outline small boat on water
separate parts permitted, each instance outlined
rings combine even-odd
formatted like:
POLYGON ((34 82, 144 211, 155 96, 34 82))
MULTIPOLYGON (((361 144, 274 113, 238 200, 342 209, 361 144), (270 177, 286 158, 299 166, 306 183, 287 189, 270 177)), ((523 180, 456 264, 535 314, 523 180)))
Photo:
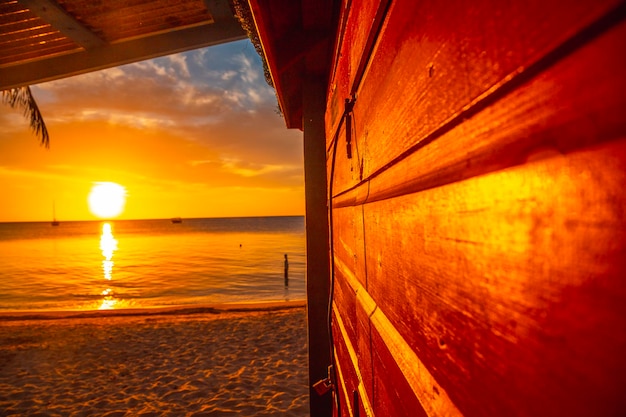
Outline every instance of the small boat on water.
POLYGON ((171 219, 171 222, 176 224, 178 223, 182 223, 182 219, 180 217, 176 217, 171 219))
POLYGON ((59 226, 60 224, 60 223, 56 218, 56 212, 55 205, 53 202, 53 220, 51 222, 51 226, 59 226))

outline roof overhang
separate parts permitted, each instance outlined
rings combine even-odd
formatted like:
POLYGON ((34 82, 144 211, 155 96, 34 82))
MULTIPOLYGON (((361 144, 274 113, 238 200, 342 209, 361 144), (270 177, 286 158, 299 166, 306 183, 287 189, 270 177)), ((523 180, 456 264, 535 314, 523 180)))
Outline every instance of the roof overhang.
POLYGON ((330 69, 336 24, 337 9, 341 2, 330 0, 248 0, 258 35, 284 117, 288 128, 303 129, 303 89, 306 82, 312 77, 321 77, 327 79, 330 69))
POLYGON ((0 90, 34 84, 156 57, 247 38, 240 23, 233 14, 228 0, 132 0, 109 0, 105 2, 88 0, 0 0, 0 90))

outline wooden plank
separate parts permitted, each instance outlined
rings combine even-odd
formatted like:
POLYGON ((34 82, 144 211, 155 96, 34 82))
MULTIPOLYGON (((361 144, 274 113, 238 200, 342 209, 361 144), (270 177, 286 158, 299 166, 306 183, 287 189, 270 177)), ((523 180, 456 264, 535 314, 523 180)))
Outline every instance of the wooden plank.
POLYGON ((360 156, 364 180, 381 170, 390 162, 418 144, 456 115, 464 111, 511 77, 540 60, 573 36, 609 12, 620 2, 616 0, 570 2, 558 1, 548 3, 537 1, 518 3, 488 1, 477 3, 398 0, 393 2, 375 49, 372 63, 366 71, 363 84, 358 93, 354 112, 356 139, 364 153, 360 156))
POLYGON ((333 410, 333 417, 352 416, 354 415, 349 395, 346 386, 346 378, 342 364, 346 359, 342 357, 341 358, 337 356, 337 352, 335 349, 335 358, 337 381, 338 386, 333 395, 338 395, 340 399, 338 402, 339 404, 338 408, 336 401, 333 410))
POLYGON ((381 25, 391 0, 363 0, 365 1, 355 2, 355 7, 351 8, 355 13, 350 15, 346 30, 344 40, 345 43, 351 43, 351 48, 347 51, 349 54, 349 94, 355 94, 361 81, 365 68, 369 62, 372 49, 376 40, 381 25))
POLYGON ((79 47, 66 38, 59 37, 58 33, 52 33, 41 36, 41 42, 30 40, 22 40, 15 42, 10 46, 4 47, 0 51, 0 65, 8 65, 17 60, 23 61, 28 60, 37 59, 43 56, 58 56, 62 54, 68 54, 77 51, 79 47))
MULTIPOLYGON (((332 205, 339 207, 384 199, 435 187, 517 165, 546 156, 567 153, 582 147, 626 136, 626 125, 623 121, 626 108, 626 59, 621 58, 620 51, 626 50, 626 23, 616 27, 538 76, 456 127, 416 150, 399 163, 390 166, 385 171, 335 200, 332 205)), ((347 170, 340 156, 335 170, 345 189, 350 181, 341 171, 347 170)), ((383 163, 382 156, 372 156, 377 166, 383 163)), ((341 189, 341 184, 336 184, 334 189, 341 189)))
MULTIPOLYGON (((350 401, 355 402, 351 406, 351 410, 358 407, 362 416, 372 415, 370 402, 373 397, 373 381, 371 351, 371 342, 369 317, 374 307, 371 303, 367 306, 362 301, 357 304, 357 289, 361 288, 361 293, 366 293, 358 279, 351 267, 345 264, 340 257, 335 256, 334 306, 335 320, 340 321, 340 334, 334 336, 343 338, 341 342, 349 346, 350 355, 339 355, 342 361, 350 360, 351 368, 356 368, 355 377, 357 382, 352 385, 345 383, 352 388, 345 393, 350 401)), ((363 265, 365 261, 363 257, 360 261, 363 265)))
MULTIPOLYGON (((359 167, 358 148, 354 149, 354 143, 351 147, 351 152, 354 151, 354 157, 349 159, 347 149, 346 123, 340 126, 337 138, 337 149, 332 149, 329 162, 329 169, 334 165, 334 170, 332 174, 333 186, 333 192, 345 189, 347 184, 353 184, 360 181, 359 174, 359 167)), ((331 173, 329 171, 329 179, 331 173)))
POLYGON ((355 279, 351 270, 337 258, 335 260, 335 276, 333 300, 337 306, 338 314, 340 314, 346 328, 346 335, 351 341, 355 343, 357 338, 356 303, 356 295, 355 291, 349 284, 350 281, 355 279))
POLYGON ((164 34, 108 45, 96 50, 82 51, 7 67, 0 67, 0 90, 34 84, 138 61, 198 48, 247 38, 238 22, 233 19, 231 22, 218 22, 209 25, 194 27, 164 34))
POLYGON ((353 392, 358 390, 359 382, 358 369, 358 365, 352 343, 346 331, 345 323, 337 310, 333 317, 333 333, 335 353, 337 357, 337 362, 341 367, 342 376, 341 383, 344 387, 345 395, 342 399, 342 409, 350 410, 350 415, 354 415, 354 410, 352 402, 353 392))
MULTIPOLYGON (((350 361, 358 370, 358 389, 350 391, 349 399, 354 402, 352 408, 359 408, 362 416, 371 415, 371 400, 373 396, 373 381, 371 351, 371 341, 369 317, 375 307, 372 303, 357 302, 357 290, 360 289, 361 293, 366 293, 363 284, 358 280, 363 279, 364 273, 355 273, 355 270, 363 270, 365 260, 362 256, 359 262, 351 262, 354 258, 350 256, 340 256, 335 249, 334 263, 335 267, 334 298, 334 306, 335 320, 341 321, 341 333, 345 343, 350 345, 350 361), (344 260, 351 264, 349 266, 344 260)), ((360 214, 360 208, 350 208, 342 210, 342 216, 348 215, 356 210, 360 214)), ((340 230, 348 230, 340 227, 335 235, 345 235, 340 230)), ((362 232, 362 227, 359 223, 358 230, 362 232)), ((356 219, 361 217, 358 213, 356 219)), ((356 246, 362 248, 362 244, 356 246)), ((362 237, 359 242, 363 242, 362 237)), ((342 355, 342 359, 347 359, 342 355)))
POLYGON ((232 19, 233 16, 233 12, 230 5, 230 2, 226 2, 219 0, 202 0, 207 9, 212 21, 217 21, 225 19, 232 19))
POLYGON ((80 47, 54 29, 45 26, 28 32, 27 36, 21 36, 24 34, 18 34, 18 36, 0 36, 0 47, 1 45, 0 55, 4 58, 24 54, 32 53, 32 49, 36 48, 40 50, 45 50, 45 48, 50 48, 48 44, 53 43, 68 45, 73 49, 78 49, 80 47))
POLYGON ((3 50, 8 47, 10 47, 17 43, 30 43, 29 38, 38 38, 49 33, 56 33, 58 37, 64 37, 48 25, 44 24, 39 24, 32 19, 6 25, 0 25, 2 30, 0 33, 0 45, 3 50))
MULTIPOLYGON (((340 258, 335 257, 335 274, 334 320, 337 321, 344 339, 344 343, 348 346, 349 359, 355 370, 358 381, 358 393, 352 392, 353 408, 359 407, 362 416, 373 414, 371 403, 373 396, 373 383, 371 341, 369 317, 375 309, 375 305, 354 273, 340 258)), ((347 357, 341 357, 347 361, 347 357)))
POLYGON ((341 9, 342 16, 340 18, 341 24, 339 38, 340 43, 336 51, 335 64, 331 71, 333 75, 330 82, 328 105, 325 116, 328 141, 331 141, 338 126, 340 118, 343 113, 344 100, 350 98, 351 94, 355 92, 369 58, 378 30, 387 8, 389 0, 368 0, 355 2, 348 0, 344 0, 341 9))
MULTIPOLYGON (((432 376, 419 358, 398 332, 356 277, 346 273, 344 286, 348 285, 356 295, 357 337, 358 341, 352 361, 358 364, 358 376, 364 388, 365 395, 374 401, 374 406, 384 415, 396 415, 393 410, 414 410, 422 409, 431 417, 445 416, 452 417, 459 417, 460 413, 440 385, 432 376), (374 353, 384 350, 384 362, 393 362, 375 364, 374 353), (384 388, 382 393, 377 394, 377 387, 379 383, 389 384, 390 388, 384 388), (395 407, 390 408, 385 404, 398 402, 407 404, 399 408, 395 407), (373 341, 376 336, 384 346, 376 346, 373 341), (387 368, 392 370, 391 375, 382 369, 387 368), (405 388, 394 388, 395 384, 405 388), (421 404, 417 408, 414 404, 421 404)), ((333 309, 336 315, 343 318, 343 327, 346 328, 346 316, 340 313, 341 304, 338 299, 333 309)))
MULTIPOLYGON (((376 377, 374 381, 374 391, 375 399, 374 408, 375 414, 385 416, 410 417, 430 417, 424 410, 406 379, 398 367, 396 362, 389 352, 387 342, 381 338, 377 331, 373 331, 372 348, 374 355, 373 361, 374 371, 376 377)), ((435 397, 435 391, 431 394, 435 397)))
POLYGON ((363 286, 367 287, 365 267, 365 261, 363 231, 363 222, 362 207, 348 207, 341 210, 333 210, 333 247, 335 259, 344 265, 341 269, 343 271, 349 271, 363 286))
POLYGON ((302 75, 306 74, 325 79, 323 92, 326 93, 331 55, 331 43, 334 30, 333 2, 329 0, 303 1, 284 1, 252 0, 248 2, 255 20, 255 24, 271 74, 278 100, 288 128, 302 128, 302 112, 303 100, 302 87, 306 82, 302 75))
POLYGON ((376 306, 363 287, 361 286, 357 293, 356 312, 356 345, 355 347, 361 382, 362 391, 359 395, 357 399, 362 411, 360 415, 373 414, 373 410, 370 412, 366 411, 372 408, 371 402, 375 401, 374 378, 374 372, 370 316, 374 313, 376 306))
MULTIPOLYGON (((357 409, 361 417, 374 416, 371 399, 364 383, 363 372, 364 363, 359 362, 359 355, 356 350, 357 348, 348 335, 346 328, 346 322, 337 308, 338 304, 333 304, 333 332, 335 351, 337 358, 336 362, 342 369, 340 382, 344 389, 348 404, 345 404, 352 414, 356 414, 357 409)), ((365 335, 369 345, 369 332, 365 335)))
MULTIPOLYGON (((368 290, 380 310, 423 363, 464 416, 619 416, 626 411, 626 400, 620 389, 626 385, 626 289, 626 195, 622 190, 626 180, 626 138, 561 156, 554 156, 511 169, 412 194, 365 205, 368 290)), ((374 372, 390 372, 391 358, 380 358, 384 368, 374 372)), ((376 353, 384 347, 378 342, 376 353)))
POLYGON ((62 33, 74 42, 86 49, 90 49, 100 47, 105 45, 105 41, 101 39, 94 33, 84 26, 70 15, 54 1, 48 0, 16 0, 21 4, 26 7, 34 14, 39 17, 47 23, 51 24, 54 28, 62 33))
MULTIPOLYGON (((361 135, 356 132, 354 128, 355 115, 352 115, 347 118, 348 122, 340 125, 336 139, 337 150, 333 150, 335 158, 328 162, 334 165, 333 176, 333 195, 340 194, 352 189, 355 184, 361 185, 347 198, 358 199, 362 202, 369 196, 368 184, 364 181, 363 172, 365 160, 368 153, 367 148, 367 135, 361 135)), ((342 206, 346 203, 342 201, 347 197, 342 197, 341 201, 336 202, 342 206)))

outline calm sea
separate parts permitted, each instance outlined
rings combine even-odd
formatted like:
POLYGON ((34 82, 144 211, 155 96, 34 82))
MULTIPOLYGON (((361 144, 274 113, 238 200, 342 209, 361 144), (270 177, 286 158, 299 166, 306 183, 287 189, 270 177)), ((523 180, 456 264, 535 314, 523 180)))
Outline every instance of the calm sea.
POLYGON ((54 227, 49 223, 0 223, 0 311, 55 310, 83 310, 180 306, 234 302, 285 301, 305 299, 305 238, 303 217, 259 217, 255 218, 186 219, 177 224, 164 220, 66 222, 54 227), (288 286, 284 286, 284 254, 288 255, 288 286))

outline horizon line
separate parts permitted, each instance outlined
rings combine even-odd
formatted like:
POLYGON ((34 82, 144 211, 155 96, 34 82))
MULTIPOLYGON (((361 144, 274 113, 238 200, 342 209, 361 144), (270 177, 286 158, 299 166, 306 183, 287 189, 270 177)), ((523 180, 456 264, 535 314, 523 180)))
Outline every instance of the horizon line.
MULTIPOLYGON (((305 214, 286 214, 284 215, 260 215, 238 216, 224 216, 192 217, 183 217, 179 216, 171 217, 137 218, 129 219, 111 218, 113 219, 94 219, 72 220, 65 220, 55 219, 61 224, 65 223, 86 222, 104 222, 127 221, 133 221, 160 220, 169 221, 175 218, 179 218, 183 220, 215 219, 232 219, 255 218, 286 217, 305 217, 305 214)), ((0 224, 5 223, 50 223, 52 220, 0 220, 0 224)))

